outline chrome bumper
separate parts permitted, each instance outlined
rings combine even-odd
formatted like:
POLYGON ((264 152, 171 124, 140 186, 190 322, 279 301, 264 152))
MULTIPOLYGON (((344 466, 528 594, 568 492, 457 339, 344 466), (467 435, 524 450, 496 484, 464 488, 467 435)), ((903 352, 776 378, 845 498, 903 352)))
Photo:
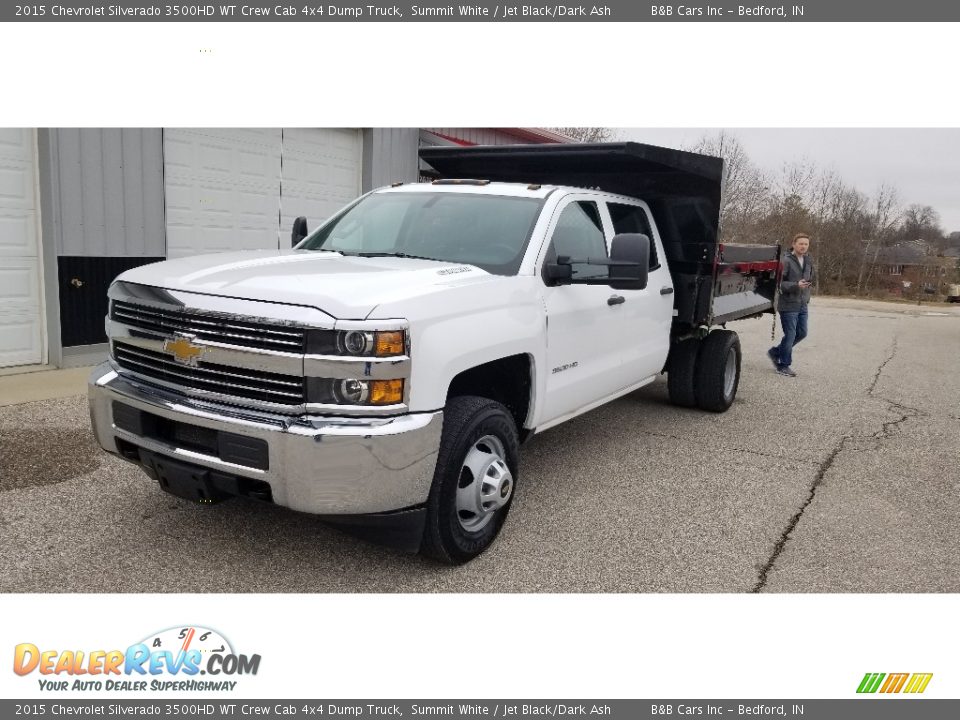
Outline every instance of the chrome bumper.
POLYGON ((94 369, 88 385, 92 423, 98 443, 107 451, 119 455, 116 439, 125 440, 141 448, 185 462, 229 474, 268 482, 275 503, 299 511, 327 515, 389 512, 422 504, 427 500, 434 471, 442 426, 442 412, 408 414, 391 418, 346 418, 313 416, 291 417, 203 404, 120 376, 107 362, 94 369), (217 457, 134 434, 113 424, 113 402, 119 402, 167 419, 264 440, 268 444, 269 470, 262 470, 224 461, 217 457))

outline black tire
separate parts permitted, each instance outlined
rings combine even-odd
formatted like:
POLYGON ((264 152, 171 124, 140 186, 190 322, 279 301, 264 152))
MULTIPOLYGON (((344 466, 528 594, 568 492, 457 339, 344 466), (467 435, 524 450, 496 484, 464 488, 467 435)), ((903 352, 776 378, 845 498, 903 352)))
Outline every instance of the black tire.
POLYGON ((492 544, 499 532, 509 511, 518 474, 519 442, 513 417, 503 405, 491 399, 473 396, 451 397, 445 409, 441 441, 434 478, 429 497, 421 554, 447 564, 462 564, 475 558, 492 544), (470 473, 462 464, 476 442, 487 436, 492 436, 501 442, 505 455, 504 460, 512 476, 511 492, 505 505, 492 512, 492 516, 482 528, 472 533, 462 525, 457 506, 457 495, 463 473, 470 473))
POLYGON ((695 338, 688 338, 673 345, 670 351, 667 371, 668 391, 671 403, 680 407, 692 408, 697 406, 696 385, 696 375, 697 361, 701 344, 700 340, 695 338))
POLYGON ((739 339, 735 332, 727 330, 714 330, 703 340, 698 361, 696 377, 697 404, 701 409, 713 412, 725 412, 734 402, 739 383, 741 366, 741 349, 739 339), (733 355, 734 373, 731 384, 726 382, 726 372, 730 355, 733 355))

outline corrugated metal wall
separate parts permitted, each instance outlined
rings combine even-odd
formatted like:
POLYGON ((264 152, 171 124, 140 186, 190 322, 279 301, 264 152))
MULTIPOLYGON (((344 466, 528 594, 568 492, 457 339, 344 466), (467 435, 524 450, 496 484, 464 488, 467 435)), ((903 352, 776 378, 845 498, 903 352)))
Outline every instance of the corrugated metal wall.
POLYGON ((419 128, 372 128, 363 131, 363 153, 362 186, 363 192, 396 182, 416 182, 419 177, 418 162, 419 128))
POLYGON ((59 204, 58 214, 57 254, 68 256, 133 257, 157 257, 166 255, 163 198, 163 169, 162 134, 160 129, 91 129, 51 129, 59 204))
POLYGON ((69 349, 97 345, 106 341, 102 323, 107 307, 106 293, 110 280, 124 270, 161 259, 167 254, 164 210, 162 133, 160 129, 60 129, 40 130, 41 181, 44 253, 49 260, 47 286, 58 290, 54 299, 48 291, 48 315, 50 362, 61 365, 69 349))

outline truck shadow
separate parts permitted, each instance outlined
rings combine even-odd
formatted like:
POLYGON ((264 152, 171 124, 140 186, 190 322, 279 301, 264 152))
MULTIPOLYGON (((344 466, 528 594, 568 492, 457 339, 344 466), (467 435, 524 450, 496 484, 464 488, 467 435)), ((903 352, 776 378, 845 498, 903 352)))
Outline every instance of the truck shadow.
POLYGON ((0 493, 23 488, 58 484, 92 472, 100 466, 103 453, 97 445, 89 429, 84 427, 55 429, 36 426, 0 429, 0 493))

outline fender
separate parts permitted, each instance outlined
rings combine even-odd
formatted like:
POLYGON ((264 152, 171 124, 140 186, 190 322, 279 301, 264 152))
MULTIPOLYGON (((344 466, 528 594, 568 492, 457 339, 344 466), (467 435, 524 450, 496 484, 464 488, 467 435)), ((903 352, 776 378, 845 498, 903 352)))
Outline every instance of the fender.
MULTIPOLYGON (((543 308, 537 288, 538 278, 519 276, 507 277, 489 276, 479 282, 473 281, 421 298, 413 298, 377 307, 372 317, 406 317, 410 323, 411 343, 411 373, 408 405, 412 412, 434 411, 444 407, 449 386, 454 377, 466 370, 507 356, 523 354, 530 357, 534 373, 531 383, 535 395, 541 368, 545 360, 545 341, 543 308)), ((532 397, 530 418, 535 416, 532 397)))

